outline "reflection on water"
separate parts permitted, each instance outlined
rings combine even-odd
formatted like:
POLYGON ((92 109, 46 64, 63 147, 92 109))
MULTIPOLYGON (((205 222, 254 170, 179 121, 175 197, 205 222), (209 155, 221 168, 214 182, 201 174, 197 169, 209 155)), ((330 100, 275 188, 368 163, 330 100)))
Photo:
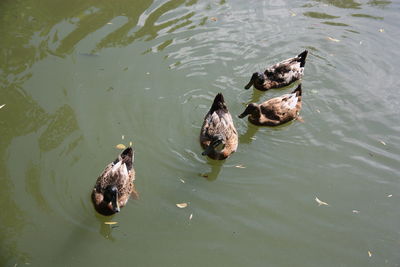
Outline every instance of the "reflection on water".
POLYGON ((331 19, 340 18, 339 16, 335 16, 324 13, 318 12, 304 12, 303 15, 309 17, 319 19, 331 19))
POLYGON ((335 7, 349 9, 360 9, 362 5, 362 4, 355 1, 349 0, 314 0, 314 1, 323 3, 335 6, 335 7))
POLYGON ((220 161, 214 160, 207 158, 207 163, 210 167, 212 169, 208 172, 206 172, 199 175, 202 177, 203 177, 209 181, 215 181, 218 177, 225 161, 220 161))
POLYGON ((51 116, 47 129, 43 132, 39 138, 39 146, 42 151, 48 151, 55 148, 59 146, 65 138, 78 129, 78 125, 76 119, 75 114, 71 107, 64 105, 57 110, 54 115, 51 116))

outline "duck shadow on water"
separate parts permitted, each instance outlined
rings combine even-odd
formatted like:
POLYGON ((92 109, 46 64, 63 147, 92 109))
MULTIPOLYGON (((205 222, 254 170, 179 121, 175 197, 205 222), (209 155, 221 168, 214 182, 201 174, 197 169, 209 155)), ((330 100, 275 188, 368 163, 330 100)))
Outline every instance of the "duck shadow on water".
POLYGON ((259 131, 260 127, 253 125, 250 123, 248 123, 247 131, 243 134, 239 136, 239 143, 249 144, 253 141, 255 140, 255 134, 259 131))
POLYGON ((207 163, 210 167, 212 169, 208 172, 205 172, 198 174, 202 177, 209 181, 215 181, 218 177, 222 168, 222 167, 225 162, 225 160, 215 160, 208 158, 207 159, 207 163))
MULTIPOLYGON (((281 125, 275 126, 258 126, 254 125, 249 122, 247 122, 248 128, 247 126, 247 131, 243 134, 239 136, 239 143, 244 144, 248 144, 252 143, 256 139, 255 135, 260 129, 264 131, 268 131, 271 133, 284 130, 290 125, 293 124, 293 123, 298 120, 292 120, 281 125)), ((302 122, 302 119, 299 120, 302 122)))
POLYGON ((97 214, 96 213, 96 218, 97 218, 100 224, 99 233, 106 239, 114 242, 115 240, 115 239, 112 235, 113 230, 119 227, 118 225, 108 224, 105 223, 107 222, 111 222, 115 221, 113 219, 114 216, 107 216, 107 217, 97 214))

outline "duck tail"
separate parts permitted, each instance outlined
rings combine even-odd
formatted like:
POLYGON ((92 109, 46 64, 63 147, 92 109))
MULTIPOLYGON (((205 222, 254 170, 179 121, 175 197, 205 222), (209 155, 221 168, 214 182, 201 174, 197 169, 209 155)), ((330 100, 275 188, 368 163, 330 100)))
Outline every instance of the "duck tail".
POLYGON ((300 67, 304 67, 306 62, 306 58, 308 53, 308 50, 304 50, 303 52, 298 55, 300 64, 300 67))
POLYGON ((218 110, 225 105, 224 102, 225 104, 224 98, 222 94, 223 93, 218 93, 215 97, 211 108, 210 111, 211 112, 218 110))
POLYGON ((295 92, 296 96, 301 96, 302 94, 302 87, 300 83, 297 87, 292 93, 293 95, 295 92))
POLYGON ((128 170, 131 170, 133 163, 133 151, 132 147, 127 147, 120 155, 121 161, 126 164, 128 170))

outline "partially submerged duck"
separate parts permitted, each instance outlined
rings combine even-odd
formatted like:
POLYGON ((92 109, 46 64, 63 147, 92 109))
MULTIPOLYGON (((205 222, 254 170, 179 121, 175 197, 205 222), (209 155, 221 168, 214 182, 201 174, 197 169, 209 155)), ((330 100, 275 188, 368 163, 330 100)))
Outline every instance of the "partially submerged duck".
POLYGON ((302 88, 301 90, 301 83, 292 93, 283 95, 282 96, 270 99, 260 104, 252 103, 248 104, 244 112, 238 116, 239 118, 243 118, 249 114, 248 121, 255 125, 262 126, 277 126, 295 119, 299 118, 299 113, 301 109, 302 104, 301 100, 302 88))
POLYGON ((301 79, 304 73, 304 68, 308 52, 309 51, 305 50, 297 56, 292 58, 287 59, 272 66, 267 68, 264 73, 258 72, 253 73, 249 83, 245 87, 245 89, 249 89, 253 85, 257 89, 263 91, 269 90, 269 89, 285 87, 298 80, 301 79))
POLYGON ((238 144, 238 134, 233 122, 231 114, 230 114, 224 101, 224 96, 221 93, 217 94, 209 111, 206 115, 201 129, 200 138, 200 143, 204 151, 201 155, 206 155, 211 158, 217 160, 222 160, 227 158, 234 152, 236 151, 238 144))
POLYGON ((94 188, 91 195, 92 201, 97 212, 103 215, 108 216, 119 212, 122 207, 126 205, 131 194, 136 199, 138 198, 138 194, 133 183, 135 179, 135 172, 133 168, 133 160, 134 156, 132 147, 128 147, 120 154, 116 160, 107 165, 102 174, 98 177, 94 188))

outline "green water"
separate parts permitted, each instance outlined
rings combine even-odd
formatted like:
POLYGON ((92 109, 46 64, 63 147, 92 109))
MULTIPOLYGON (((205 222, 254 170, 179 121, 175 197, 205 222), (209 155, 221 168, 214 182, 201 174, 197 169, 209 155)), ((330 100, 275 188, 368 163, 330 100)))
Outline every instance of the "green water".
POLYGON ((228 1, 164 0, 112 1, 4 0, 0 4, 0 105, 5 104, 0 110, 0 266, 400 266, 400 94, 399 70, 400 6, 396 1, 341 0, 301 1, 228 1), (303 122, 296 121, 279 128, 257 128, 238 118, 247 103, 261 101, 289 92, 293 87, 264 92, 243 89, 253 72, 305 50, 309 50, 303 82, 303 122), (114 145, 127 144, 134 142, 136 179, 140 200, 131 200, 121 212, 110 219, 96 214, 90 201, 90 192, 98 175, 119 152, 114 145), (240 136, 239 150, 223 163, 202 158, 198 137, 203 118, 217 92, 223 93, 240 136), (174 204, 184 202, 190 205, 179 210, 174 204), (330 205, 317 206, 316 197, 330 205), (115 226, 104 225, 104 221, 117 221, 115 226))

